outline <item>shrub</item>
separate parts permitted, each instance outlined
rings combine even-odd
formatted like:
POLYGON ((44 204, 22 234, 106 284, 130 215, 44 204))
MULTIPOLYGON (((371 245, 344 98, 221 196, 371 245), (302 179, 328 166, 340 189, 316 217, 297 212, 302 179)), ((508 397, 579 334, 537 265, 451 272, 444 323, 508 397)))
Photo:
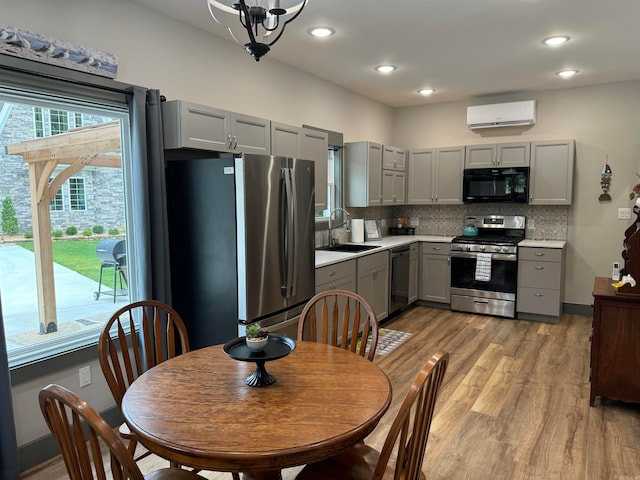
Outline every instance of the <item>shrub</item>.
POLYGON ((2 203, 2 210, 1 214, 2 224, 2 230, 4 234, 11 235, 15 235, 19 232, 18 224, 15 207, 14 206, 11 197, 7 195, 4 199, 2 203))
POLYGON ((93 233, 99 235, 97 234, 102 234, 104 231, 104 227, 101 225, 94 225, 92 228, 93 233))
POLYGON ((72 236, 73 235, 77 235, 78 231, 77 227, 73 226, 68 226, 65 231, 66 235, 72 236))
POLYGON ((82 235, 86 237, 92 236, 93 233, 91 229, 85 229, 82 231, 82 235))
POLYGON ((116 228, 109 228, 108 233, 110 235, 114 236, 119 234, 119 230, 116 228))
POLYGON ((59 238, 63 236, 63 231, 61 230, 55 230, 52 232, 52 236, 55 238, 59 238))
POLYGON ((25 231, 24 234, 25 239, 32 239, 33 237, 33 232, 31 231, 25 231))

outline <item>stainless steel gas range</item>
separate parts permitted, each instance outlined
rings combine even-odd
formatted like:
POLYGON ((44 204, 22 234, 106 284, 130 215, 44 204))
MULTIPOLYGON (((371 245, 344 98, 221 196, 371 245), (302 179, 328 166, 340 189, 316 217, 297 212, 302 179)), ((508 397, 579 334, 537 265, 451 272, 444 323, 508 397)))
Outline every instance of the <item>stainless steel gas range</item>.
POLYGON ((517 259, 518 243, 525 238, 525 216, 488 215, 475 217, 475 225, 477 229, 477 235, 464 235, 453 238, 451 248, 451 310, 492 315, 514 318, 517 286, 517 259))

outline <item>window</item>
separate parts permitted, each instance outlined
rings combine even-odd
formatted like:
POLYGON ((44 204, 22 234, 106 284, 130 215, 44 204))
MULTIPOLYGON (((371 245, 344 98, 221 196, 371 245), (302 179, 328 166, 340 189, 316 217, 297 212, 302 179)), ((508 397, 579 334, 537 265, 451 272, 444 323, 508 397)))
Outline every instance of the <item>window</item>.
POLYGON ((48 109, 40 107, 33 107, 34 128, 36 137, 42 137, 60 134, 68 131, 69 129, 83 126, 83 114, 76 112, 71 112, 55 109, 48 109))
POLYGON ((69 188, 70 206, 71 210, 78 210, 82 211, 86 210, 86 203, 84 183, 84 178, 69 178, 69 188))
MULTIPOLYGON (((327 190, 327 210, 316 211, 316 217, 320 219, 328 220, 329 215, 334 209, 343 207, 343 176, 342 147, 338 146, 330 146, 328 153, 328 164, 327 175, 328 179, 327 190)), ((341 212, 336 212, 332 218, 341 218, 341 212)))
MULTIPOLYGON (((128 110, 125 104, 101 104, 94 99, 90 102, 0 87, 0 105, 6 114, 0 125, 0 200, 10 196, 15 207, 18 231, 10 243, 0 246, 0 260, 10 257, 12 268, 0 269, 0 288, 9 364, 14 367, 52 356, 96 342, 102 326, 114 311, 130 301, 129 290, 136 286, 126 284, 130 279, 98 256, 97 246, 104 240, 121 240, 128 245, 129 222, 125 206, 126 166, 129 149, 129 123, 128 110), (73 145, 75 158, 84 146, 72 130, 83 126, 101 129, 118 140, 122 148, 117 152, 87 152, 87 162, 80 170, 67 168, 75 161, 67 157, 68 145, 73 145), (49 208, 43 211, 30 203, 39 191, 38 173, 48 176, 49 185, 61 185, 56 192, 39 192, 49 197, 49 208), (45 255, 35 255, 39 244, 50 244, 53 260, 52 274, 47 269, 45 255), (30 154, 29 141, 51 136, 50 147, 30 154), (39 161, 48 162, 55 160, 56 166, 36 170, 32 165, 39 161), (55 138, 60 136, 57 147, 55 138)), ((136 260, 127 256, 123 269, 131 268, 136 260)))
MULTIPOLYGON (((50 211, 62 211, 63 209, 63 194, 62 189, 59 189, 53 198, 50 203, 50 211)), ((54 178, 50 178, 49 182, 50 184, 53 179, 54 178)))

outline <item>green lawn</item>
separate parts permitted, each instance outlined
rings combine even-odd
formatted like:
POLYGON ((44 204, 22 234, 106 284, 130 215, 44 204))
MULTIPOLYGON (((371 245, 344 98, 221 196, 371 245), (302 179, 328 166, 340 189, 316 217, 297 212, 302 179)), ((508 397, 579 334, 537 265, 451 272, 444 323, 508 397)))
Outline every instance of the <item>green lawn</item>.
MULTIPOLYGON (((52 242, 54 262, 64 266, 97 282, 99 279, 101 262, 96 255, 96 247, 101 240, 87 239, 55 241, 52 242)), ((106 280, 107 286, 112 287, 113 277, 113 269, 104 270, 103 281, 103 285, 106 280)), ((34 248, 32 240, 27 242, 18 242, 18 245, 33 252, 34 248)))

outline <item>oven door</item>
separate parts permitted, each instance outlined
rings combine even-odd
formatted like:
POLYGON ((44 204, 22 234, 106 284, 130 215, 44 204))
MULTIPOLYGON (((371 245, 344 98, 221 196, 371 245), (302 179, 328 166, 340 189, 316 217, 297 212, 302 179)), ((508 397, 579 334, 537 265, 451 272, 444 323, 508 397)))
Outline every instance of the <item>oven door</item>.
POLYGON ((477 252, 472 252, 451 251, 451 294, 472 295, 502 299, 515 300, 517 284, 517 254, 503 254, 495 253, 491 255, 491 268, 488 280, 476 280, 477 252))

